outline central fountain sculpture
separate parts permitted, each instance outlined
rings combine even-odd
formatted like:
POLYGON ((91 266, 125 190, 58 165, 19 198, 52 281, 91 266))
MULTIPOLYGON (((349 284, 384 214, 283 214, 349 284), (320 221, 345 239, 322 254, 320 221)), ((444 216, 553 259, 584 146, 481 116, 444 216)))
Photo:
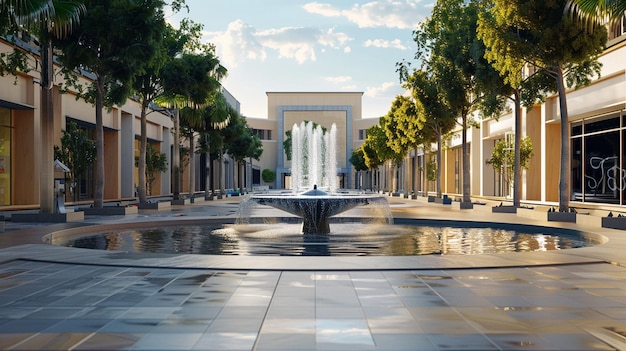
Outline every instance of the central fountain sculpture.
MULTIPOLYGON (((267 205, 303 218, 302 234, 330 234, 329 218, 356 207, 371 204, 388 207, 387 199, 378 195, 337 193, 336 136, 336 124, 332 125, 330 132, 324 133, 320 125, 313 129, 313 123, 302 122, 301 126, 294 125, 292 129, 292 162, 291 167, 292 193, 286 194, 253 194, 249 200, 262 205, 267 205), (318 181, 328 192, 318 188, 318 181), (300 189, 309 189, 304 191, 300 189)), ((385 219, 389 222, 390 210, 385 219)))

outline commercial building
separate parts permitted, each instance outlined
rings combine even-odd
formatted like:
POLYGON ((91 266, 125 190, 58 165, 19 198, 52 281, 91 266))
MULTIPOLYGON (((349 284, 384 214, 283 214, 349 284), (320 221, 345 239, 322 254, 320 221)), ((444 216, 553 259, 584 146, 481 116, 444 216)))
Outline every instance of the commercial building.
MULTIPOLYGON (((352 151, 360 146, 365 138, 367 129, 379 123, 378 116, 363 116, 368 113, 362 110, 362 92, 267 92, 267 116, 246 117, 248 124, 261 139, 264 151, 260 160, 249 160, 243 168, 225 157, 221 166, 212 170, 213 178, 209 179, 206 155, 196 155, 193 192, 215 187, 220 180, 223 189, 248 188, 264 185, 275 189, 290 188, 290 162, 286 157, 283 146, 287 131, 303 121, 311 121, 328 128, 334 123, 338 131, 338 152, 337 159, 339 187, 349 189, 368 189, 409 195, 413 192, 424 194, 435 191, 435 183, 425 177, 436 153, 430 145, 411 151, 398 169, 387 163, 371 173, 361 174, 355 172, 349 161, 352 151), (261 175, 266 168, 276 173, 275 182, 263 182, 261 175), (246 183, 240 184, 235 180, 243 178, 246 183)), ((602 64, 601 76, 585 87, 567 92, 571 153, 570 197, 572 206, 621 210, 626 203, 626 61, 626 36, 621 22, 612 30, 607 48, 599 59, 602 64)), ((39 206, 40 140, 40 97, 39 72, 35 69, 27 74, 0 76, 0 208, 35 208, 39 206)), ((529 109, 523 108, 521 135, 530 137, 534 150, 528 169, 523 172, 521 183, 522 202, 552 204, 558 201, 558 192, 561 134, 558 98, 555 94, 529 109)), ((137 173, 135 164, 138 148, 140 106, 130 98, 125 104, 105 112, 105 201, 136 197, 137 173)), ((486 164, 499 140, 513 137, 513 111, 494 119, 479 120, 479 126, 467 130, 470 155, 471 197, 507 199, 511 194, 511 188, 502 174, 486 164)), ((62 93, 54 87, 54 132, 57 145, 68 122, 73 121, 93 134, 95 115, 94 108, 71 93, 62 93)), ((446 141, 441 167, 443 193, 453 196, 462 194, 462 179, 461 130, 455 130, 446 141)), ((148 138, 153 147, 167 155, 170 167, 173 147, 173 120, 167 112, 155 112, 148 115, 148 138)), ((153 185, 153 195, 169 196, 172 192, 171 170, 159 175, 153 185)), ((94 181, 90 172, 82 181, 77 199, 87 201, 93 199, 94 181)), ((240 102, 225 90, 227 100, 239 112, 240 102)), ((12 51, 12 44, 0 40, 0 53, 12 51)), ((183 191, 187 192, 190 177, 187 168, 183 177, 183 191)))

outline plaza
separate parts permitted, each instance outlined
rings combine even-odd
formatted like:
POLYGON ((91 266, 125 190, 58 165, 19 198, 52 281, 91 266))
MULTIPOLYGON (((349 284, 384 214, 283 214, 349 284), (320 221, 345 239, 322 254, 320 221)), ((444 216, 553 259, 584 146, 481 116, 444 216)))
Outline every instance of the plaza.
POLYGON ((394 218, 420 218, 518 223, 581 229, 603 243, 585 248, 540 252, 460 256, 350 257, 273 257, 142 254, 57 247, 43 243, 50 233, 79 232, 91 225, 106 228, 161 225, 203 219, 234 220, 239 198, 234 197, 201 204, 174 206, 168 210, 146 210, 134 215, 102 217, 88 216, 80 223, 44 224, 6 222, 7 230, 0 237, 0 350, 416 350, 625 350, 626 314, 624 252, 626 245, 622 231, 589 225, 528 219, 509 213, 490 213, 489 208, 468 210, 397 197, 389 197, 394 218))

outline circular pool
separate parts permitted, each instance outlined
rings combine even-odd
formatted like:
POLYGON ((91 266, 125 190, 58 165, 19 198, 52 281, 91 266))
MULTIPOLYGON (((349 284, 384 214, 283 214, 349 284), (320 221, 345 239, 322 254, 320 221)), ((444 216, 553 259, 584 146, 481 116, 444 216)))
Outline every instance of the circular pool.
POLYGON ((225 224, 186 224, 151 227, 147 224, 143 228, 123 229, 76 237, 55 238, 54 245, 94 249, 135 252, 257 256, 397 256, 440 255, 470 255, 515 252, 547 251, 578 248, 593 245, 594 242, 578 231, 550 227, 473 222, 404 220, 394 225, 388 225, 345 221, 333 224, 331 234, 302 234, 300 223, 261 223, 241 225, 225 224))

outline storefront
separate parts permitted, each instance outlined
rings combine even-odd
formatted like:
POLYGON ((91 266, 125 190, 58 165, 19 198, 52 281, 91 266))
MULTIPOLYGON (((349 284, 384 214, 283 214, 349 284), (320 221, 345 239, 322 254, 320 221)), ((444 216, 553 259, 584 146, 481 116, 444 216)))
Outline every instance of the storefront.
POLYGON ((571 177, 572 201, 577 202, 596 203, 622 205, 626 204, 625 158, 626 153, 624 142, 626 135, 626 117, 624 111, 618 111, 613 113, 586 119, 572 123, 571 128, 571 165, 572 173, 571 177))

